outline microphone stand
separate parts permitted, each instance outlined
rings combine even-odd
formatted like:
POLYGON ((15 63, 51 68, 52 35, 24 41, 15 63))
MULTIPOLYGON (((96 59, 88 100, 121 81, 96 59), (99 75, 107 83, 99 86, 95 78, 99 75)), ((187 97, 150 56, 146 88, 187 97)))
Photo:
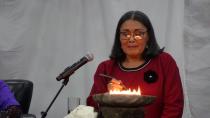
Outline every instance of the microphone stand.
POLYGON ((65 78, 61 87, 54 98, 53 99, 50 104, 46 110, 47 111, 42 111, 41 114, 42 115, 41 118, 45 118, 47 115, 47 113, 56 99, 60 93, 64 86, 66 86, 69 80, 69 78, 65 78))

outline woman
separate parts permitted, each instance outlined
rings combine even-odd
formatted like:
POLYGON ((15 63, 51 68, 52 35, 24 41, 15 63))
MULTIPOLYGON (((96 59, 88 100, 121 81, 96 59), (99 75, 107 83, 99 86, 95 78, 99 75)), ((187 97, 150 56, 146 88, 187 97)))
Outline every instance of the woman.
POLYGON ((157 43, 154 32, 153 27, 148 17, 143 13, 139 11, 129 11, 122 16, 118 23, 116 31, 114 44, 112 50, 110 57, 110 60, 107 60, 100 63, 94 76, 94 83, 92 89, 88 98, 87 99, 87 105, 95 107, 97 110, 97 103, 95 103, 92 97, 94 94, 103 93, 107 92, 114 89, 122 90, 124 86, 127 88, 136 89, 140 87, 142 95, 149 95, 156 96, 154 103, 145 107, 145 118, 182 118, 183 106, 184 102, 183 93, 179 71, 175 61, 169 54, 160 49, 157 43), (100 74, 104 74, 112 76, 117 79, 109 80, 105 77, 100 76, 100 74))
POLYGON ((0 80, 0 111, 3 112, 3 111, 7 113, 8 116, 9 114, 9 118, 20 118, 21 112, 20 104, 19 104, 10 90, 9 87, 4 81, 0 80))

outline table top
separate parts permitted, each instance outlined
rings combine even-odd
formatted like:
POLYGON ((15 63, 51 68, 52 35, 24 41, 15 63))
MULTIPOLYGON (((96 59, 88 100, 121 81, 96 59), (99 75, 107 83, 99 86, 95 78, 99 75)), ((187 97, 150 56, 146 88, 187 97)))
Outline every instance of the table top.
MULTIPOLYGON (((0 111, 0 118, 8 118, 9 116, 9 115, 7 111, 0 111)), ((32 114, 22 114, 20 118, 36 118, 36 116, 32 114)))

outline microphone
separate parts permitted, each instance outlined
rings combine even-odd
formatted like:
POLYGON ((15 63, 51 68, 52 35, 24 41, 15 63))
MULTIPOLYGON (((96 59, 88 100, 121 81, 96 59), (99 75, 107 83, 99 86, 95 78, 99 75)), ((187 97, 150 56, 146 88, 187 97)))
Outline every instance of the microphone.
POLYGON ((58 81, 63 80, 61 79, 65 79, 74 73, 75 71, 88 62, 93 60, 94 57, 93 54, 88 54, 83 57, 78 61, 72 65, 66 68, 56 79, 58 81))

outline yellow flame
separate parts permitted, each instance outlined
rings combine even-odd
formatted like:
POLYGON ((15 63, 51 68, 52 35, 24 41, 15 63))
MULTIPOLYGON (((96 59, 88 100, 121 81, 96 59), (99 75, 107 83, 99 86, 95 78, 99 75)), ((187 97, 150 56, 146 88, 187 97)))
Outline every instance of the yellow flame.
POLYGON ((132 91, 130 88, 126 90, 111 90, 110 89, 109 94, 119 94, 132 95, 141 95, 141 91, 139 86, 138 89, 138 90, 133 89, 132 91))

